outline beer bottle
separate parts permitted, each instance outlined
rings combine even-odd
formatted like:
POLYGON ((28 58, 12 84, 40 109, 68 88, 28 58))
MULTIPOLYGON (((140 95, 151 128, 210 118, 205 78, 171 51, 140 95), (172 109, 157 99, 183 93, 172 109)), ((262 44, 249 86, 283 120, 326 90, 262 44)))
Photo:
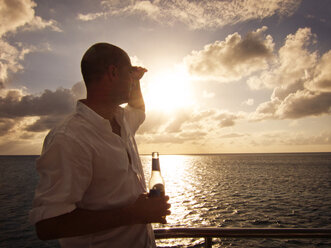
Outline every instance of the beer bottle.
POLYGON ((165 193, 164 182, 164 180, 161 174, 160 168, 159 157, 159 153, 157 152, 153 152, 152 155, 152 170, 150 179, 149 183, 149 187, 150 193, 149 192, 150 197, 160 196, 165 193))

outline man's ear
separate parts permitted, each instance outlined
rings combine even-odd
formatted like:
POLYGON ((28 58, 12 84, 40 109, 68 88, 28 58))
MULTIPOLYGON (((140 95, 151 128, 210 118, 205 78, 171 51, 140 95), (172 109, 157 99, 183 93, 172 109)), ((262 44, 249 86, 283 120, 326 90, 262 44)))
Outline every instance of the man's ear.
POLYGON ((109 65, 108 68, 107 72, 109 77, 112 79, 117 78, 118 76, 118 69, 117 67, 113 65, 109 65))

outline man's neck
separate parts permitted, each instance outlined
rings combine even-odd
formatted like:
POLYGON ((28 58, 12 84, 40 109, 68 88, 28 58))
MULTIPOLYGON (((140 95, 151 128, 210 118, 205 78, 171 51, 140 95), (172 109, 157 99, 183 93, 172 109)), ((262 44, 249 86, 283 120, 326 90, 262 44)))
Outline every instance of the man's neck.
POLYGON ((118 105, 113 103, 107 103, 99 101, 93 101, 89 99, 84 99, 80 101, 82 102, 102 117, 111 121, 113 119, 115 110, 118 108, 118 105))

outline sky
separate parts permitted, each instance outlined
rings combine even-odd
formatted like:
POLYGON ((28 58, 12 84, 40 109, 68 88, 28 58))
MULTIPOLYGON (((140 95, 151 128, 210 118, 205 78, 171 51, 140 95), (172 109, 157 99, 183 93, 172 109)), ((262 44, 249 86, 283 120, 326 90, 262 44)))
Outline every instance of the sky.
POLYGON ((129 54, 132 64, 146 67, 148 71, 142 79, 141 84, 146 106, 146 120, 135 135, 140 152, 145 155, 157 150, 162 154, 307 152, 331 152, 331 1, 321 0, 225 0, 221 1, 167 0, 144 1, 94 0, 0 0, 0 154, 40 154, 43 141, 49 130, 59 123, 75 109, 76 100, 85 98, 85 90, 80 70, 80 61, 85 51, 96 42, 106 42, 119 46, 129 54))

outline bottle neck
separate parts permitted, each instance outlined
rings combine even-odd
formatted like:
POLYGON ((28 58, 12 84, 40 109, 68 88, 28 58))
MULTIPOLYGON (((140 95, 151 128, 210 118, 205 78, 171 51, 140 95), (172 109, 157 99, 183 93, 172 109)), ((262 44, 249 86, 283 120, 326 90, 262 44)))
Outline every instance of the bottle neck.
POLYGON ((157 158, 153 158, 152 161, 152 172, 155 171, 160 171, 160 166, 159 159, 157 158))

